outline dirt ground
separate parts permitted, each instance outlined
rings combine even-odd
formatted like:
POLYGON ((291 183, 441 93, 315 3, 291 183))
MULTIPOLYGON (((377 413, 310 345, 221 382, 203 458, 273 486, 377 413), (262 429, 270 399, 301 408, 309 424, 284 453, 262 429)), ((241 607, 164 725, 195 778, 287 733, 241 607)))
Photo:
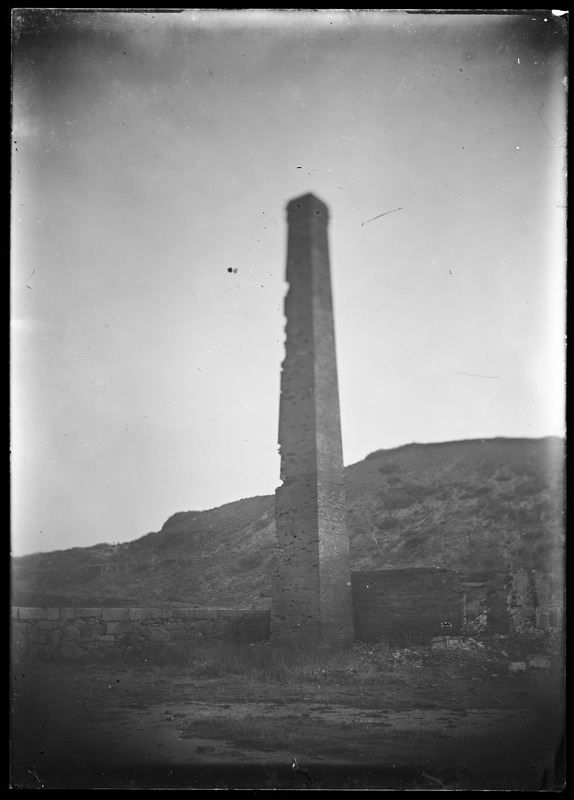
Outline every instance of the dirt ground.
POLYGON ((382 654, 365 644, 357 652, 358 669, 318 670, 302 679, 258 680, 239 675, 215 676, 197 674, 199 670, 175 665, 38 662, 16 665, 11 672, 11 788, 227 789, 455 789, 560 790, 564 784, 564 715, 563 666, 558 660, 511 673, 512 656, 491 651, 455 652, 419 648, 382 654))

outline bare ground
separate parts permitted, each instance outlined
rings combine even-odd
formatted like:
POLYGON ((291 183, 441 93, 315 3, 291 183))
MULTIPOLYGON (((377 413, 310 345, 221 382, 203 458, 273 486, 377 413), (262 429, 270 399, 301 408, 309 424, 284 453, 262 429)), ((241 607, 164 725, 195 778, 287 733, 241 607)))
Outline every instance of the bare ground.
POLYGON ((355 646, 353 658, 338 668, 318 668, 276 680, 235 674, 213 675, 217 670, 190 665, 34 662, 12 668, 11 788, 236 789, 457 789, 558 790, 564 785, 563 753, 564 699, 562 662, 554 656, 546 667, 511 673, 508 643, 498 643, 498 650, 481 646, 469 651, 435 651, 425 647, 390 651, 367 645, 355 646))

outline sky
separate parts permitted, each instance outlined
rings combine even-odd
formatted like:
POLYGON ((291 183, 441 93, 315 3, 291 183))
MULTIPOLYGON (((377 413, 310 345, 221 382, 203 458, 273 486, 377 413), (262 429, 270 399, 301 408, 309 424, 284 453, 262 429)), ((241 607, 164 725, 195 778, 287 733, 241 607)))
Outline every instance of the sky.
POLYGON ((562 12, 507 14, 442 14, 375 11, 187 10, 180 13, 23 9, 12 16, 11 337, 11 539, 13 555, 131 541, 160 528, 174 512, 212 508, 246 497, 273 493, 279 484, 278 426, 280 373, 283 356, 287 202, 310 191, 327 203, 344 462, 349 466, 375 450, 407 444, 481 438, 564 436, 565 338, 566 20, 562 12))

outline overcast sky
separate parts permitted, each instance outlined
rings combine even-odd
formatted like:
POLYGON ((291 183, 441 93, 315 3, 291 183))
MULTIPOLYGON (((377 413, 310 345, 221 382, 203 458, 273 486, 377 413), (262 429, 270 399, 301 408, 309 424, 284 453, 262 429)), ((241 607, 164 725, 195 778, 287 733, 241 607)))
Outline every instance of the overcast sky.
POLYGON ((23 10, 13 16, 12 291, 12 550, 16 554, 133 540, 160 527, 176 511, 209 509, 240 498, 273 493, 280 481, 277 442, 280 370, 283 357, 287 201, 311 190, 327 204, 345 464, 355 463, 374 450, 411 443, 494 437, 536 437, 564 434, 565 164, 566 33, 560 15, 436 15, 396 12, 185 11, 181 13, 56 12, 23 10))

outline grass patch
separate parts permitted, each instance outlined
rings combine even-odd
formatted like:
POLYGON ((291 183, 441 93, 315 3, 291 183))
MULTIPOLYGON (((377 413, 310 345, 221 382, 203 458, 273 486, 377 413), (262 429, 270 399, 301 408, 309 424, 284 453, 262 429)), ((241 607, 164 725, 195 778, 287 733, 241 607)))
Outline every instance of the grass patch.
POLYGON ((106 653, 105 661, 116 666, 126 666, 145 663, 148 668, 183 667, 189 676, 204 679, 219 679, 233 677, 262 682, 297 683, 307 680, 345 683, 375 679, 379 676, 395 669, 396 663, 388 645, 380 642, 372 645, 360 644, 344 649, 329 644, 312 642, 298 643, 278 643, 272 642, 250 643, 216 640, 192 641, 184 645, 164 645, 147 648, 145 652, 137 651, 119 652, 111 648, 106 653))
POLYGON ((194 675, 215 678, 229 676, 236 676, 266 682, 290 682, 294 680, 313 679, 328 672, 352 670, 355 659, 351 649, 342 650, 320 643, 271 643, 249 644, 217 642, 206 643, 190 652, 188 666, 194 675))

